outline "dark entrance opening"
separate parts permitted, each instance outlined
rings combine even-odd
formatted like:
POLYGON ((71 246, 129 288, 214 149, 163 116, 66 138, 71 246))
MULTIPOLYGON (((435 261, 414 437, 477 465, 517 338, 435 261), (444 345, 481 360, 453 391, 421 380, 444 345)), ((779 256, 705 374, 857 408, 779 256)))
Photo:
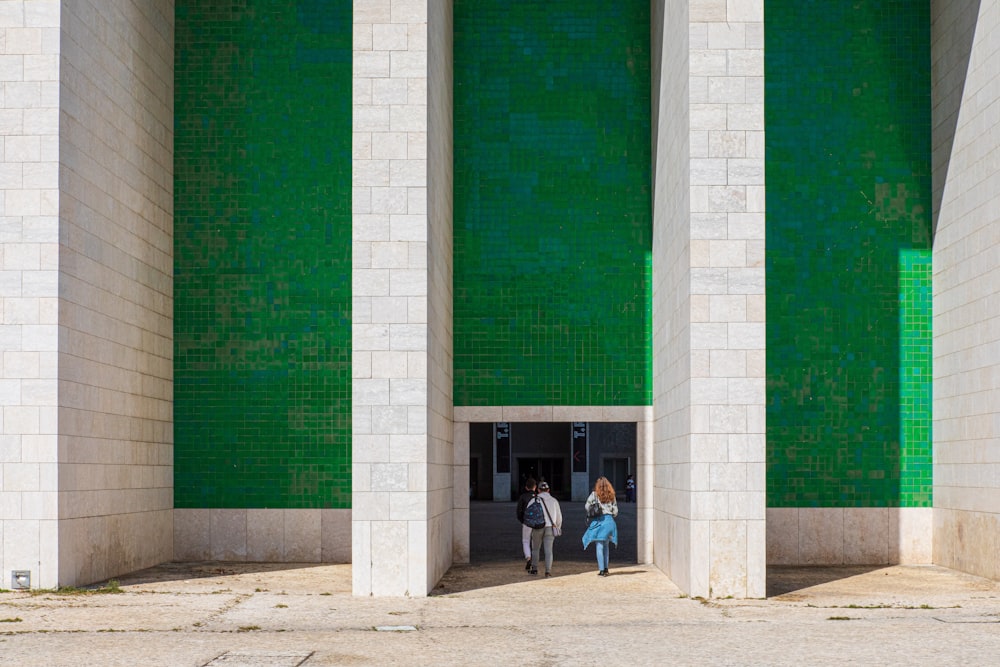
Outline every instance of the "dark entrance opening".
POLYGON ((530 477, 539 482, 546 481, 550 484, 552 496, 562 501, 570 498, 570 486, 566 470, 567 458, 553 458, 519 457, 517 461, 517 472, 520 482, 513 495, 515 501, 523 489, 525 480, 530 477))
MULTIPOLYGON (((521 545, 522 529, 516 518, 516 502, 472 501, 470 508, 470 562, 474 564, 495 563, 502 562, 510 565, 510 576, 516 578, 524 576, 522 549, 521 545)), ((563 574, 596 570, 595 546, 591 545, 588 550, 583 549, 581 539, 587 524, 583 502, 559 501, 563 519, 563 535, 555 540, 554 553, 557 572, 563 574)), ((625 503, 622 498, 619 502, 619 515, 617 520, 619 539, 617 548, 613 548, 611 554, 611 568, 637 564, 637 504, 625 503)))
POLYGON ((574 427, 579 430, 581 422, 514 422, 504 425, 504 433, 509 433, 509 441, 501 443, 509 462, 505 471, 499 471, 496 464, 497 444, 494 423, 470 423, 470 483, 472 490, 470 512, 470 561, 474 564, 509 562, 513 575, 524 575, 521 548, 522 529, 516 518, 516 501, 524 487, 524 481, 528 476, 549 481, 552 495, 559 501, 563 517, 563 536, 556 540, 554 551, 559 573, 583 572, 596 567, 594 546, 585 551, 580 541, 587 524, 583 503, 599 475, 607 476, 617 490, 619 506, 619 546, 612 551, 612 568, 637 563, 637 505, 625 502, 625 480, 628 473, 635 473, 637 428, 634 422, 591 422, 586 424, 586 446, 579 450, 586 460, 582 470, 573 471, 574 427))

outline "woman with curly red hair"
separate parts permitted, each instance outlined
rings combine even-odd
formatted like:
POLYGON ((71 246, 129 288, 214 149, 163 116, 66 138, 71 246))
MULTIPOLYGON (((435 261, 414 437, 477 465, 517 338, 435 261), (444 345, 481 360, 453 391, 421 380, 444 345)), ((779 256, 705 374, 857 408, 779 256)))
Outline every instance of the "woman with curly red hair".
POLYGON ((587 548, 591 542, 596 542, 596 553, 600 576, 609 576, 610 543, 617 545, 617 527, 615 519, 618 513, 615 491, 608 479, 602 476, 597 479, 593 490, 584 505, 590 522, 583 536, 583 548, 587 548))

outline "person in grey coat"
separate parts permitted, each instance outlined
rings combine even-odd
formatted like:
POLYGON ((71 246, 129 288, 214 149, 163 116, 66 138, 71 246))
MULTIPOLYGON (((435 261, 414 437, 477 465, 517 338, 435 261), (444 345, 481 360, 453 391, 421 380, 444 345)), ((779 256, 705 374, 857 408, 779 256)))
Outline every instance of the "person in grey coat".
POLYGON ((542 502, 545 514, 545 527, 537 528, 531 530, 532 566, 529 574, 536 575, 541 548, 544 544, 545 560, 545 577, 550 577, 553 559, 553 548, 555 537, 561 534, 562 523, 563 519, 559 502, 549 494, 550 488, 548 482, 542 481, 538 486, 538 493, 536 500, 542 502))

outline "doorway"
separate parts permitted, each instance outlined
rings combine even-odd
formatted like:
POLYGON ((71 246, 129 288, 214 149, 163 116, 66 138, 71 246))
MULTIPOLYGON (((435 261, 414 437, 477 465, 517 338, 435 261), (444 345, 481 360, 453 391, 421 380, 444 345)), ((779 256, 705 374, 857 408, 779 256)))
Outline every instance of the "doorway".
POLYGON ((567 459, 555 457, 517 457, 517 471, 519 482, 512 499, 516 499, 523 490, 525 481, 529 476, 538 481, 547 481, 551 488, 550 492, 552 496, 560 500, 568 499, 570 490, 565 469, 567 459))
POLYGON ((627 476, 629 473, 629 458, 604 458, 602 461, 602 473, 611 483, 617 496, 623 500, 625 497, 625 485, 627 476))

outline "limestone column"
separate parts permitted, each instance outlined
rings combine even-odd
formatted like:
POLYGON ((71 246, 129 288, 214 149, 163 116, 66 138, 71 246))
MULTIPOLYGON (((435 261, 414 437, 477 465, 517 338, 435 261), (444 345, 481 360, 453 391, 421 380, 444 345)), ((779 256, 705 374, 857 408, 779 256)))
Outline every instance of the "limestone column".
POLYGON ((32 588, 87 584, 172 559, 172 335, 173 1, 16 1, 0 3, 0 54, 2 58, 0 205, 3 218, 0 257, 0 571, 7 587, 11 570, 30 571, 32 588))
POLYGON ((353 588, 355 595, 425 595, 452 563, 454 461, 451 392, 451 163, 450 159, 451 113, 451 4, 421 0, 356 0, 354 4, 353 169, 353 449, 352 542, 353 588))
POLYGON ((3 123, 0 206, 4 230, 0 263, 0 348, 2 355, 0 386, 0 430, 0 588, 10 588, 10 571, 29 571, 31 587, 58 586, 58 455, 57 412, 59 184, 58 152, 59 102, 59 4, 12 2, 0 7, 0 53, 3 57, 3 96, 0 114, 3 123))
POLYGON ((654 7, 654 138, 655 156, 654 203, 654 434, 653 545, 655 562, 688 594, 700 596, 762 597, 765 593, 765 402, 763 0, 693 0, 688 3, 656 3, 654 7))

